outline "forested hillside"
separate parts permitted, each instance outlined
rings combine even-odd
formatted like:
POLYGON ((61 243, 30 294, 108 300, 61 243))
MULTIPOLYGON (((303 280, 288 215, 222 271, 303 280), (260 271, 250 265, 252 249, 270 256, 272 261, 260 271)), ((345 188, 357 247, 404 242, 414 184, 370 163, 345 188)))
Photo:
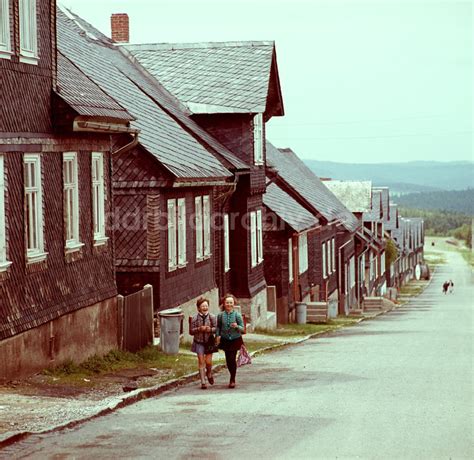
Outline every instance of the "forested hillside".
POLYGON ((393 194, 418 191, 441 190, 461 190, 474 187, 474 162, 450 162, 420 161, 401 163, 354 164, 312 160, 304 160, 317 176, 343 180, 370 180, 377 186, 389 186, 393 194))
POLYGON ((470 187, 470 189, 458 191, 439 191, 416 193, 412 193, 392 198, 396 203, 406 208, 412 208, 430 210, 443 210, 461 213, 473 216, 474 214, 474 189, 470 187))

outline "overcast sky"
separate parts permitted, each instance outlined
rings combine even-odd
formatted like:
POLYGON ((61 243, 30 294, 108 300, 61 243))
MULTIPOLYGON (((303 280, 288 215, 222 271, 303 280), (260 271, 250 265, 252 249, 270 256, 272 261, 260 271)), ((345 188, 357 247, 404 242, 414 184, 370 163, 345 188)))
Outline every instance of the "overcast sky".
POLYGON ((58 0, 110 37, 110 14, 126 12, 130 15, 131 43, 245 40, 275 40, 286 116, 273 118, 267 125, 267 136, 277 147, 290 147, 302 158, 356 163, 422 160, 473 160, 473 13, 472 1, 438 0, 109 0, 58 0))

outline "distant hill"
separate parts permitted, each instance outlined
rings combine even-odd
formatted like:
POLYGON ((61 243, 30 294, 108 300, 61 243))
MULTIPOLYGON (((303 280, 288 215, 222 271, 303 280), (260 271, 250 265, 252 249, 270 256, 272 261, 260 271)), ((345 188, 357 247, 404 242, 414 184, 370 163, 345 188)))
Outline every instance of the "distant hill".
POLYGON ((414 193, 402 195, 394 199, 397 204, 406 208, 411 208, 427 210, 438 210, 449 211, 466 214, 467 215, 474 216, 474 188, 460 191, 441 191, 414 193))
POLYGON ((415 192, 421 192, 435 190, 461 190, 474 187, 474 162, 450 162, 418 161, 402 163, 356 164, 311 160, 304 160, 307 165, 314 171, 317 176, 343 180, 370 180, 377 186, 389 186, 391 191, 394 195, 415 192))

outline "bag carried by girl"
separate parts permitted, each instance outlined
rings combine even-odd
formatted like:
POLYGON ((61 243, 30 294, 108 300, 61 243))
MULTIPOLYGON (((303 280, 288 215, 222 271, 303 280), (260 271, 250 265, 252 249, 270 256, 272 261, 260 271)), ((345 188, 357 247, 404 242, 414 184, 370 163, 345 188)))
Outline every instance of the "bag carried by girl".
POLYGON ((211 333, 207 341, 204 346, 205 352, 205 354, 209 354, 216 353, 219 351, 214 334, 211 333))
POLYGON ((238 354, 237 361, 237 366, 240 367, 244 365, 250 364, 252 363, 250 354, 248 352, 244 344, 242 344, 238 354))

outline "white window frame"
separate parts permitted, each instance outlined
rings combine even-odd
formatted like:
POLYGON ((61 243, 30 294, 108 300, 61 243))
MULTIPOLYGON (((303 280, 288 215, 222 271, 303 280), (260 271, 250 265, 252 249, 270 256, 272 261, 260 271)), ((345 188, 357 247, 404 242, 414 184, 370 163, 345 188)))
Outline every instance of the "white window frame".
POLYGON ((263 237, 262 216, 262 210, 260 209, 256 211, 257 217, 257 264, 259 264, 264 261, 263 250, 263 237))
POLYGON ((10 59, 12 54, 11 43, 10 13, 10 0, 0 0, 0 5, 2 14, 0 16, 0 31, 3 31, 3 34, 0 34, 0 58, 10 59))
POLYGON ((38 60, 37 14, 37 0, 19 0, 19 12, 20 34, 20 61, 29 64, 37 64, 38 60))
POLYGON ((101 152, 92 152, 91 159, 91 179, 92 201, 92 221, 94 245, 98 245, 105 244, 108 240, 105 227, 105 202, 106 198, 104 174, 104 154, 101 152))
POLYGON ((288 262, 289 270, 288 268, 289 276, 289 283, 290 283, 294 280, 293 269, 293 249, 292 238, 288 238, 288 262))
POLYGON ((352 256, 349 261, 350 277, 350 287, 352 288, 354 287, 356 282, 355 275, 355 260, 354 256, 352 256))
POLYGON ((335 238, 332 238, 331 242, 332 254, 332 272, 335 272, 336 270, 336 259, 335 242, 335 238))
POLYGON ((171 271, 177 269, 177 233, 176 210, 176 199, 169 199, 167 202, 167 210, 168 232, 168 270, 171 271))
POLYGON ((381 256, 381 272, 382 276, 386 271, 385 264, 385 252, 383 252, 381 256))
POLYGON ((253 132, 254 136, 254 165, 263 165, 264 161, 263 148, 264 144, 263 143, 264 136, 263 135, 263 113, 258 113, 254 115, 253 122, 254 128, 253 132))
POLYGON ((327 277, 327 264, 326 259, 327 253, 326 246, 326 242, 323 242, 322 245, 322 263, 323 275, 323 279, 326 279, 327 277))
POLYGON ((11 262, 7 260, 6 231, 5 199, 6 189, 5 184, 5 180, 4 155, 0 154, 0 271, 6 271, 11 264, 11 262))
POLYGON ((196 229, 195 233, 196 249, 196 261, 201 261, 210 257, 211 255, 211 229, 210 222, 211 218, 210 205, 210 196, 207 195, 195 197, 195 221, 196 229))
POLYGON ((63 191, 64 197, 63 204, 65 224, 65 244, 66 250, 77 250, 84 245, 80 240, 79 231, 80 227, 79 206, 78 162, 77 152, 63 152, 63 191), (67 165, 71 166, 70 170, 67 165))
POLYGON ((24 154, 24 181, 25 201, 26 223, 26 247, 27 263, 39 262, 46 259, 47 254, 44 250, 44 231, 43 208, 41 161, 41 154, 24 154))
POLYGON ((230 238, 229 240, 230 233, 229 220, 229 216, 228 214, 224 214, 223 218, 224 232, 224 271, 227 273, 230 269, 230 238))
POLYGON ((200 262, 203 258, 204 253, 203 242, 203 215, 202 196, 196 196, 195 199, 195 232, 196 254, 196 260, 200 262))
POLYGON ((257 225, 256 223, 257 221, 256 212, 250 212, 250 231, 251 253, 251 266, 252 268, 256 266, 257 264, 257 245, 256 238, 257 240, 256 229, 257 225))
POLYGON ((185 198, 179 198, 177 201, 177 220, 178 224, 177 229, 177 253, 178 267, 183 267, 187 264, 186 249, 186 211, 185 198))
POLYGON ((299 273, 300 275, 307 271, 308 269, 308 254, 307 237, 307 233, 303 233, 298 235, 299 262, 299 273))
POLYGON ((211 255, 211 230, 210 221, 211 217, 210 206, 210 199, 209 195, 205 195, 202 197, 203 203, 202 207, 203 211, 203 232, 204 230, 203 239, 204 257, 208 259, 211 255))

